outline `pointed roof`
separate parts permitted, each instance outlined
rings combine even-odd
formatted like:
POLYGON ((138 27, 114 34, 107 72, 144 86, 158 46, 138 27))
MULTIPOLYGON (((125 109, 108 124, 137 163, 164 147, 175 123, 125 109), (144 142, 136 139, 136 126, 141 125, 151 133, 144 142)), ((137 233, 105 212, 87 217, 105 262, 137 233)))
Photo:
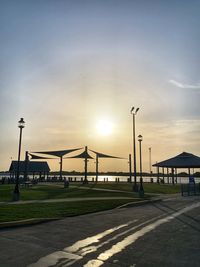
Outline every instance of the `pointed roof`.
MULTIPOLYGON (((27 167, 27 172, 31 172, 29 173, 36 172, 49 172, 50 170, 48 163, 46 162, 37 161, 33 162, 29 161, 20 161, 19 164, 19 172, 24 172, 26 169, 26 165, 27 167)), ((12 161, 9 170, 9 172, 16 172, 17 170, 18 165, 18 161, 12 161)))
POLYGON ((76 149, 69 149, 65 150, 53 151, 45 151, 33 152, 31 153, 41 154, 50 155, 58 157, 61 157, 67 154, 77 150, 79 150, 82 148, 78 148, 76 149))
POLYGON ((119 157, 118 157, 105 154, 94 151, 95 150, 89 150, 91 151, 97 155, 98 155, 99 158, 110 158, 123 159, 119 157))
POLYGON ((176 156, 171 158, 164 161, 162 161, 153 165, 153 166, 158 167, 176 168, 200 168, 200 157, 197 156, 190 153, 184 152, 176 156))

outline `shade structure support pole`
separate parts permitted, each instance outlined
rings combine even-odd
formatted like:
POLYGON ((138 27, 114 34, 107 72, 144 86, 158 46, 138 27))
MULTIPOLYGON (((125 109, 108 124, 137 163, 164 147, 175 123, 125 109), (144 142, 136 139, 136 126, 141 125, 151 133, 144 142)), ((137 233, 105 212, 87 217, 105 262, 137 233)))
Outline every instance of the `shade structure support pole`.
POLYGON ((63 156, 60 156, 60 180, 62 180, 62 170, 63 160, 63 156))
POLYGON ((98 181, 98 165, 99 163, 98 159, 98 157, 99 159, 98 154, 96 154, 96 184, 98 181))
MULTIPOLYGON (((85 157, 84 162, 85 160, 85 168, 84 179, 84 183, 88 183, 87 176, 87 165, 88 161, 87 156, 85 157)), ((87 150, 88 150, 86 145, 85 147, 85 153, 86 155, 88 154, 87 150)))

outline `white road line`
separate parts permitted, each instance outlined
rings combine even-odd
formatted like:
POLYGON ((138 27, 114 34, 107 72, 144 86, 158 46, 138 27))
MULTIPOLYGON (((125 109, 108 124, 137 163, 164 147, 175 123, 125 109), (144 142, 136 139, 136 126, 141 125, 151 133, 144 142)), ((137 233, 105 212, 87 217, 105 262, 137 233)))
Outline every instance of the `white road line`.
POLYGON ((120 233, 119 233, 103 242, 100 243, 100 240, 104 237, 112 233, 137 221, 138 220, 129 221, 128 223, 117 226, 98 234, 76 242, 72 246, 64 248, 62 251, 57 251, 39 259, 36 263, 31 264, 27 267, 47 267, 55 265, 58 266, 69 266, 80 260, 87 254, 97 251, 97 249, 122 236, 140 227, 144 226, 142 229, 132 234, 125 238, 120 242, 116 243, 112 248, 100 254, 97 258, 90 261, 84 265, 86 267, 93 266, 97 267, 102 265, 107 259, 120 252, 129 245, 134 242, 140 237, 164 223, 168 222, 183 213, 196 207, 200 205, 199 203, 187 207, 164 218, 158 219, 164 216, 164 213, 156 217, 146 221, 138 225, 132 227, 120 233), (145 225, 149 223, 156 220, 158 221, 148 225, 145 225))
POLYGON ((28 265, 28 267, 48 267, 56 264, 62 259, 69 261, 66 266, 72 265, 75 261, 82 259, 84 257, 81 255, 73 254, 73 253, 77 252, 81 249, 90 245, 94 243, 100 242, 101 239, 106 236, 120 229, 129 225, 138 220, 132 220, 134 221, 129 221, 128 223, 117 226, 107 230, 94 236, 78 241, 71 246, 65 248, 61 251, 57 251, 46 256, 41 258, 35 263, 28 265))
POLYGON ((94 243, 98 243, 102 238, 120 229, 129 225, 138 220, 133 220, 135 221, 129 221, 128 223, 114 227, 96 235, 91 237, 89 237, 85 239, 78 241, 71 246, 63 250, 66 250, 72 252, 70 253, 77 252, 84 247, 86 247, 94 243))
POLYGON ((116 254, 121 252, 123 250, 128 246, 132 244, 139 238, 163 224, 169 222, 182 214, 187 212, 198 207, 200 207, 200 203, 196 203, 181 209, 181 210, 170 215, 164 218, 160 219, 155 222, 144 227, 140 230, 131 235, 130 235, 114 245, 108 250, 107 250, 102 253, 95 259, 89 261, 83 266, 86 267, 98 267, 102 265, 110 258, 116 254))
MULTIPOLYGON (((120 237, 146 224, 156 220, 157 219, 163 216, 163 214, 148 220, 138 225, 132 227, 127 230, 124 231, 118 234, 117 234, 111 238, 103 242, 98 245, 94 246, 89 246, 85 247, 81 250, 78 252, 77 250, 78 255, 83 256, 87 255, 86 254, 94 252, 99 248, 120 237)), ((65 251, 71 252, 68 247, 65 251)), ((137 221, 136 219, 135 221, 137 221)))

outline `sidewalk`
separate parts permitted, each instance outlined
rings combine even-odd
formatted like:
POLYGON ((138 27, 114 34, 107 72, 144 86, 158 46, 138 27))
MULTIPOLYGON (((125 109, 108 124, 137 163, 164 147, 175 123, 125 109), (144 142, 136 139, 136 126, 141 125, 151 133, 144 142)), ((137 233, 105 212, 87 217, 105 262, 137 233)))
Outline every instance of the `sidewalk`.
POLYGON ((36 200, 28 200, 22 201, 24 200, 9 202, 0 202, 0 205, 15 205, 22 204, 39 203, 46 203, 63 202, 70 202, 81 201, 96 200, 100 200, 123 199, 129 199, 131 200, 138 199, 140 198, 128 197, 87 197, 83 198, 77 197, 79 198, 62 198, 54 199, 36 200))

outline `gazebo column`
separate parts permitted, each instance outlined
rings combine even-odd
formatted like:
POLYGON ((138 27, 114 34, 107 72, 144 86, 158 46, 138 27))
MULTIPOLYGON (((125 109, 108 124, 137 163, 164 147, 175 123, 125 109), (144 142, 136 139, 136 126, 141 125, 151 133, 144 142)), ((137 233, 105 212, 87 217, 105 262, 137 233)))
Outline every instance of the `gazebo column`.
POLYGON ((162 167, 163 180, 163 185, 165 182, 165 178, 164 167, 162 167))
POLYGON ((177 185, 178 174, 177 173, 177 168, 175 168, 175 175, 176 179, 175 180, 177 185))
POLYGON ((159 183, 159 167, 157 167, 157 183, 159 183))
POLYGON ((174 168, 171 169, 172 173, 172 183, 174 186, 174 168))
POLYGON ((169 168, 167 168, 167 182, 169 185, 169 168))
POLYGON ((188 168, 188 175, 190 178, 191 173, 190 168, 188 168))

